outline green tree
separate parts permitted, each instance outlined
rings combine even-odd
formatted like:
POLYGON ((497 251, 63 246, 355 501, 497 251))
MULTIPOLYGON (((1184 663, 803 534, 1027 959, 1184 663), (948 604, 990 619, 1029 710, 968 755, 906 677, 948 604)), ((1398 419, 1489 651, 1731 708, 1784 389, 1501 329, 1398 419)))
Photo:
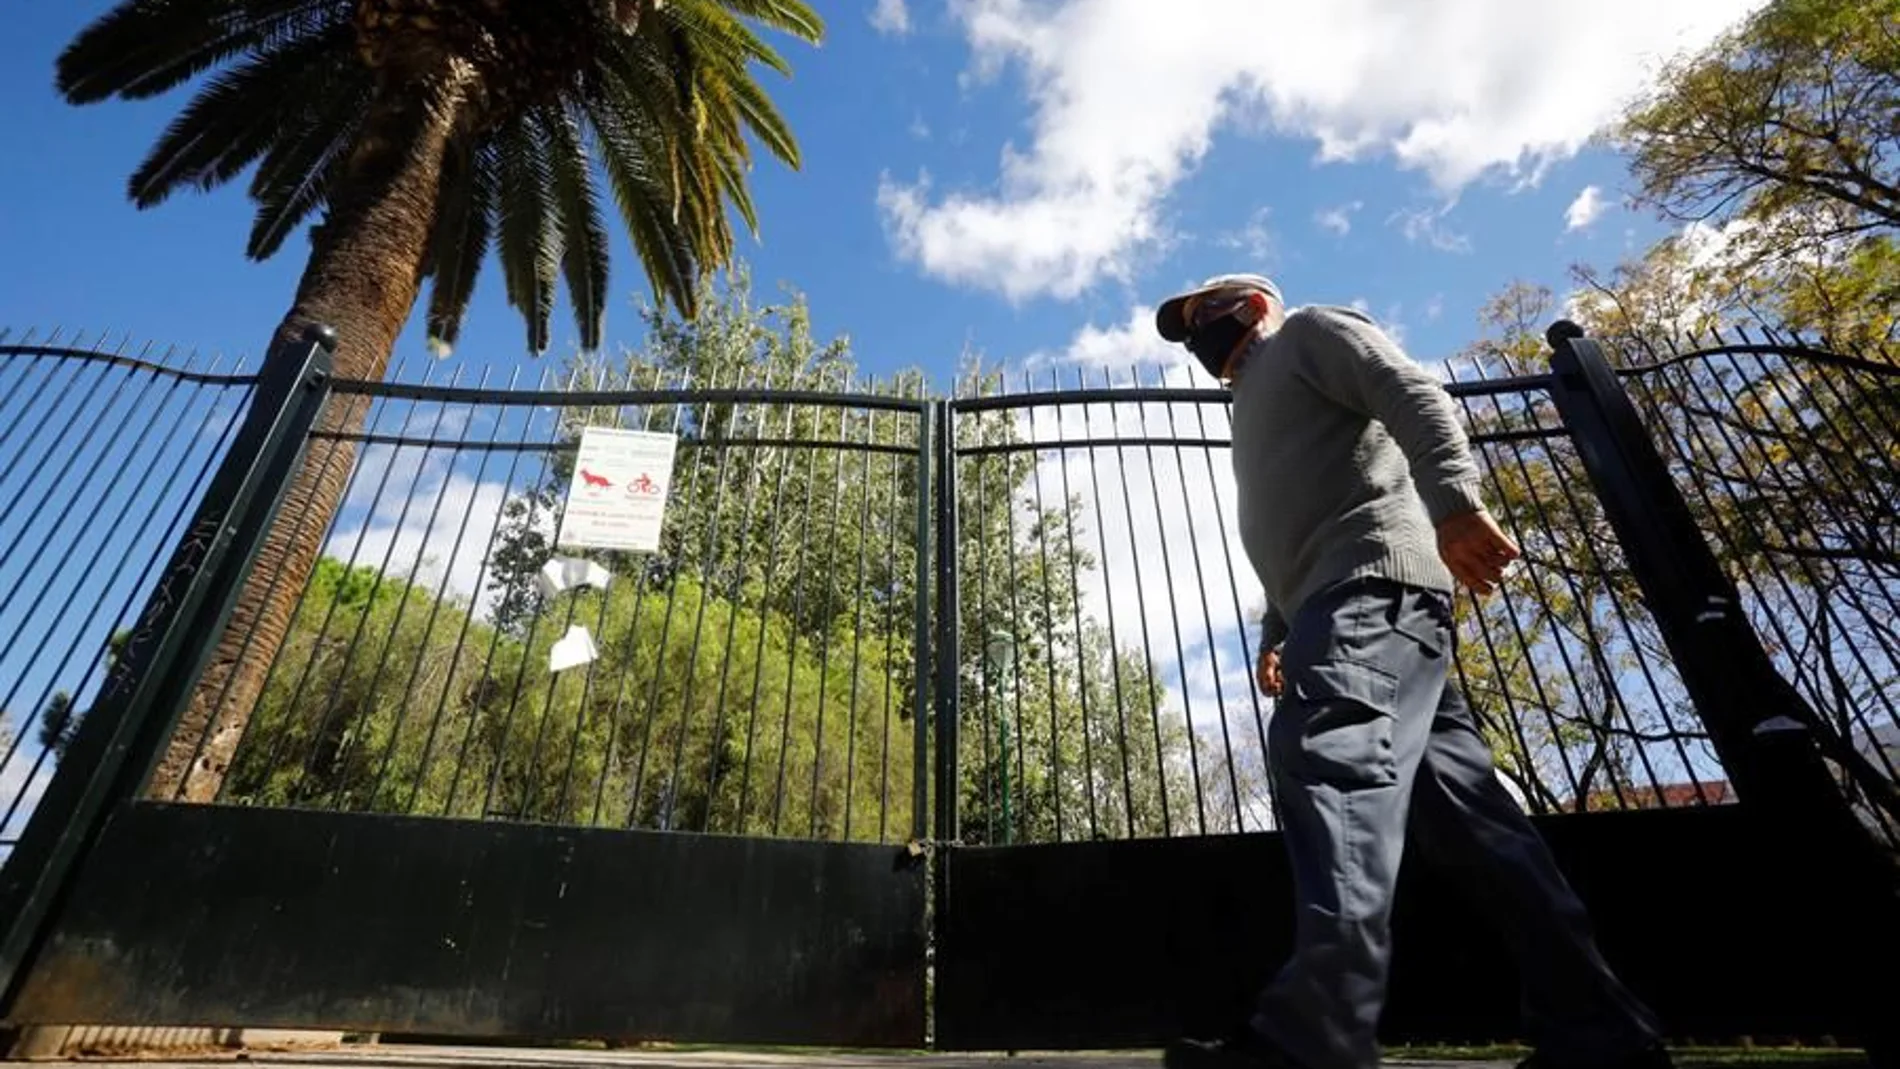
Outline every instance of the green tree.
MULTIPOLYGON (((510 302, 527 318, 530 349, 546 349, 557 280, 565 278, 583 346, 597 346, 608 287, 608 243, 596 174, 605 181, 656 293, 690 313, 699 279, 731 257, 730 209, 748 225, 756 224, 745 181, 751 137, 782 161, 797 164, 794 140, 751 73, 755 62, 785 72, 785 61, 752 29, 754 24, 816 42, 820 20, 801 0, 499 0, 481 4, 399 0, 124 0, 81 32, 58 59, 58 88, 73 103, 147 98, 201 77, 197 92, 130 179, 133 202, 148 208, 184 187, 212 188, 255 168, 248 192, 259 208, 246 253, 266 258, 321 208, 297 294, 272 342, 293 343, 315 322, 338 330, 337 372, 348 377, 378 379, 427 279, 434 281, 427 318, 433 338, 452 343, 487 251, 498 252, 510 302)), ((318 557, 323 531, 340 500, 347 464, 303 467, 290 485, 288 515, 309 518, 273 529, 252 575, 288 574, 272 598, 262 582, 250 584, 153 781, 156 792, 213 795, 263 686, 262 671, 286 633, 296 590, 318 557)), ((325 429, 349 432, 361 427, 364 403, 330 405, 325 429)))
MULTIPOLYGON (((1892 584, 1900 579, 1895 503, 1900 500, 1900 448, 1876 430, 1900 417, 1889 376, 1776 355, 1716 354, 1657 364, 1624 379, 1702 530, 1743 593, 1746 609, 1779 665, 1823 715, 1817 730, 1847 773, 1854 764, 1851 741, 1887 712, 1898 677, 1889 614, 1892 584)), ((1515 581, 1519 597, 1497 600, 1471 616, 1465 659, 1476 701, 1489 704, 1501 765, 1535 806, 1559 804, 1558 786, 1607 770, 1610 782, 1679 781, 1697 752, 1704 781, 1714 766, 1703 732, 1593 495, 1573 450, 1559 438, 1529 442, 1503 440, 1486 447, 1488 491, 1526 549, 1532 567, 1515 581), (1577 680, 1568 699, 1553 686, 1577 680)), ((1573 310, 1624 364, 1642 364, 1672 351, 1654 342, 1694 299, 1648 275, 1635 274, 1627 288, 1587 293, 1573 310)), ((1519 284, 1506 289, 1486 308, 1484 337, 1464 354, 1486 376, 1536 373, 1548 366, 1541 328, 1558 314, 1550 291, 1519 284)), ((1546 400, 1496 400, 1470 406, 1475 433, 1508 433, 1559 426, 1546 400)), ((1672 262, 1678 251, 1665 246, 1650 261, 1672 262)))
MULTIPOLYGON (((1724 244, 1720 256, 1690 256, 1680 242, 1662 244, 1648 256, 1639 275, 1702 291, 1693 299, 1702 316, 1746 308, 1758 320, 1826 334, 1840 344, 1873 345, 1900 337, 1900 247, 1900 134, 1892 119, 1900 109, 1900 3, 1895 0, 1775 0, 1705 50, 1669 66, 1652 92, 1629 111, 1616 135, 1628 151, 1641 200, 1675 219, 1708 224, 1724 244)), ((1652 329, 1638 332, 1656 341, 1677 335, 1652 329)), ((1638 279, 1625 276, 1614 289, 1625 290, 1638 279)))

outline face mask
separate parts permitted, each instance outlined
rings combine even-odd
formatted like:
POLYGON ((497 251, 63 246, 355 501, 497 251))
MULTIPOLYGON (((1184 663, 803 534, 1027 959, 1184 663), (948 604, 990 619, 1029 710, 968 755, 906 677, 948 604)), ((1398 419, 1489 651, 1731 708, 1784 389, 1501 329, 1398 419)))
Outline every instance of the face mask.
POLYGON ((1252 332, 1252 325, 1245 322, 1236 314, 1221 317, 1198 327, 1189 335, 1185 345, 1211 375, 1220 378, 1229 357, 1242 340, 1252 332))

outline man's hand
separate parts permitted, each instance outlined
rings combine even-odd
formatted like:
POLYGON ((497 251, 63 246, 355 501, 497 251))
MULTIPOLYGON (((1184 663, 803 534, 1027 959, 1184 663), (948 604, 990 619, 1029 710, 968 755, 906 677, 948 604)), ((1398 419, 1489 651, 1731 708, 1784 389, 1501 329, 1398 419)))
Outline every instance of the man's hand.
POLYGON ((1520 548, 1483 509, 1450 517, 1437 526, 1438 549, 1441 557, 1457 580, 1480 596, 1488 595, 1494 591, 1509 564, 1521 556, 1520 548))
POLYGON ((1260 656, 1257 667, 1257 682, 1263 692, 1269 696, 1279 697, 1283 688, 1283 679, 1280 652, 1276 649, 1264 651, 1260 656))

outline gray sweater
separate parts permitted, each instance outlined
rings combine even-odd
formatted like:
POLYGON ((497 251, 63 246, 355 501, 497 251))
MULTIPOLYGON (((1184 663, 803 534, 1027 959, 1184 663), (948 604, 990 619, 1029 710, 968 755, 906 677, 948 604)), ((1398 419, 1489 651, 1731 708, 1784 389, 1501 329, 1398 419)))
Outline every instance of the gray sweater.
POLYGON ((1261 648, 1279 647, 1302 604, 1320 590, 1348 579, 1375 576, 1450 593, 1454 580, 1437 554, 1435 524, 1448 517, 1480 508, 1479 473, 1457 412, 1441 385, 1369 319, 1350 308, 1310 307, 1291 314, 1280 331, 1252 344, 1233 385, 1232 462, 1236 479, 1239 537, 1269 599, 1261 648))

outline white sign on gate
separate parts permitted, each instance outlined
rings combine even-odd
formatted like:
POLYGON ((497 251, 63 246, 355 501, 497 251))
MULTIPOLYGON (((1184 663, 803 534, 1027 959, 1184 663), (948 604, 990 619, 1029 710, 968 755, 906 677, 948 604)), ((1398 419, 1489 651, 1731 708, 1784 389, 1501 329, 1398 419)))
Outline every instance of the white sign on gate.
POLYGON ((658 548, 677 446, 677 435, 588 426, 583 429, 557 542, 558 547, 652 552, 658 548))

